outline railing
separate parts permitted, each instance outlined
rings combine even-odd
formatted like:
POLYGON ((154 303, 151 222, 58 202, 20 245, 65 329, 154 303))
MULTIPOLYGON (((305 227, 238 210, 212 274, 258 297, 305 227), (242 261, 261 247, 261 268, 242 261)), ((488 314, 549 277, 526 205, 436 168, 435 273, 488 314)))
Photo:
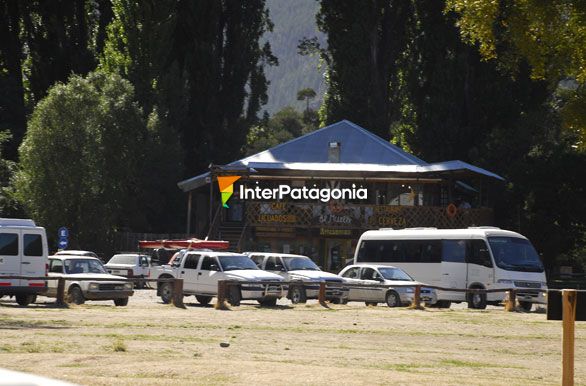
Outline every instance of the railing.
POLYGON ((245 218, 248 225, 256 226, 311 227, 321 227, 347 229, 366 229, 420 227, 457 228, 472 226, 493 225, 493 213, 491 208, 480 208, 458 209, 454 212, 449 212, 445 207, 419 206, 363 205, 347 204, 333 204, 292 203, 280 202, 275 203, 261 202, 247 202, 245 218))

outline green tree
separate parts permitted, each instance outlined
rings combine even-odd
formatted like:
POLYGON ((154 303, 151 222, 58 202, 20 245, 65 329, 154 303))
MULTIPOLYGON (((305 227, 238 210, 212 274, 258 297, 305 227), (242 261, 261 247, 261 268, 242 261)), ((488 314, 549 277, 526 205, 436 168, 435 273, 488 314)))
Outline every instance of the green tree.
POLYGON ((561 105, 560 111, 566 128, 576 135, 576 147, 582 150, 586 149, 586 117, 582 114, 576 114, 576 107, 585 105, 586 63, 586 3, 582 1, 568 0, 552 0, 548 1, 532 0, 517 1, 465 0, 446 0, 446 12, 454 11, 458 16, 457 24, 464 40, 478 47, 480 53, 486 60, 497 59, 500 66, 514 72, 526 61, 531 67, 532 78, 546 80, 553 91, 559 86, 559 82, 568 78, 576 80, 579 88, 576 93, 566 93, 565 101, 568 107, 561 105))
POLYGON ((306 101, 306 113, 309 113, 310 109, 309 104, 311 99, 315 98, 317 94, 316 93, 312 88, 306 88, 299 90, 297 93, 297 100, 300 101, 306 101))
POLYGON ((344 119, 348 119, 371 130, 383 138, 389 138, 393 112, 394 89, 398 80, 397 64, 408 42, 406 32, 412 16, 412 2, 408 0, 392 1, 372 0, 360 2, 323 0, 317 18, 318 28, 327 35, 327 48, 320 48, 316 39, 304 39, 299 47, 301 53, 319 52, 326 67, 326 80, 328 88, 321 109, 322 123, 331 123, 344 119))
POLYGON ((261 35, 272 28, 264 0, 257 0, 244 2, 233 0, 192 2, 188 1, 150 1, 138 4, 128 0, 116 0, 114 4, 114 20, 109 29, 102 65, 105 70, 127 76, 136 87, 139 100, 148 112, 154 105, 161 112, 168 126, 177 128, 185 151, 186 176, 199 172, 211 162, 224 164, 238 155, 243 144, 249 127, 258 122, 257 113, 267 99, 267 83, 264 73, 264 65, 277 64, 268 44, 260 44, 261 35))
POLYGON ((51 88, 46 98, 39 102, 30 119, 26 136, 20 148, 21 167, 15 182, 17 197, 33 217, 46 227, 51 234, 61 226, 68 226, 72 231, 75 246, 106 251, 115 231, 122 228, 136 225, 141 214, 140 201, 143 178, 146 174, 142 168, 147 157, 143 149, 148 146, 149 134, 140 109, 134 100, 133 89, 129 82, 116 75, 107 75, 100 73, 91 73, 85 78, 73 74, 67 84, 58 84, 51 88))

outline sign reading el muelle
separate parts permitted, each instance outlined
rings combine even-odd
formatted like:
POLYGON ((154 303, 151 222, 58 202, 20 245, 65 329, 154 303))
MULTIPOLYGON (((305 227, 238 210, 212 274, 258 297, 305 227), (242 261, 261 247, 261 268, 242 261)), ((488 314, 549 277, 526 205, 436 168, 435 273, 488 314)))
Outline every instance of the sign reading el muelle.
MULTIPOLYGON (((244 200, 282 200, 286 199, 295 200, 317 200, 326 203, 332 200, 364 200, 368 199, 368 192, 366 188, 357 188, 355 184, 348 188, 328 187, 319 188, 317 187, 292 187, 286 184, 280 184, 278 187, 264 188, 258 185, 251 188, 244 185, 239 185, 239 190, 240 198, 244 200)), ((218 176, 218 184, 220 189, 223 207, 228 208, 227 202, 233 194, 234 190, 233 184, 241 178, 241 176, 218 176)))

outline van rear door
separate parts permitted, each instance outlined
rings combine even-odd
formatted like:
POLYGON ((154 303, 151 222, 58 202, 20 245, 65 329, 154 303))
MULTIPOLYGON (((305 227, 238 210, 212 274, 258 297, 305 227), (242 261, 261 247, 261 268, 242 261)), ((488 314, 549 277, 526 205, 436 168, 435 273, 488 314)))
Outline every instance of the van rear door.
MULTIPOLYGON (((11 229, 0 229, 0 276, 19 276, 21 273, 20 245, 19 241, 20 231, 16 229, 11 229)), ((20 285, 20 281, 16 279, 9 280, 7 279, 0 279, 0 287, 15 287, 20 285)))
MULTIPOLYGON (((32 276, 41 277, 46 276, 46 269, 48 261, 47 257, 48 251, 44 229, 41 228, 21 229, 22 248, 21 269, 20 271, 22 276, 32 276)), ((23 280, 20 286, 35 287, 45 287, 47 283, 43 280, 23 280)))

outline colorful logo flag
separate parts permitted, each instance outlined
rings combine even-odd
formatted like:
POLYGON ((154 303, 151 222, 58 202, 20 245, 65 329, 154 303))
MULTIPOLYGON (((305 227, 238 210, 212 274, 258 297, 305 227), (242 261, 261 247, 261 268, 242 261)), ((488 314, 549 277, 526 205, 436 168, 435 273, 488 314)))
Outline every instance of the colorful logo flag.
POLYGON ((218 176, 217 179, 218 184, 221 194, 221 198, 223 207, 228 208, 227 202, 233 194, 233 184, 242 177, 240 176, 218 176))

